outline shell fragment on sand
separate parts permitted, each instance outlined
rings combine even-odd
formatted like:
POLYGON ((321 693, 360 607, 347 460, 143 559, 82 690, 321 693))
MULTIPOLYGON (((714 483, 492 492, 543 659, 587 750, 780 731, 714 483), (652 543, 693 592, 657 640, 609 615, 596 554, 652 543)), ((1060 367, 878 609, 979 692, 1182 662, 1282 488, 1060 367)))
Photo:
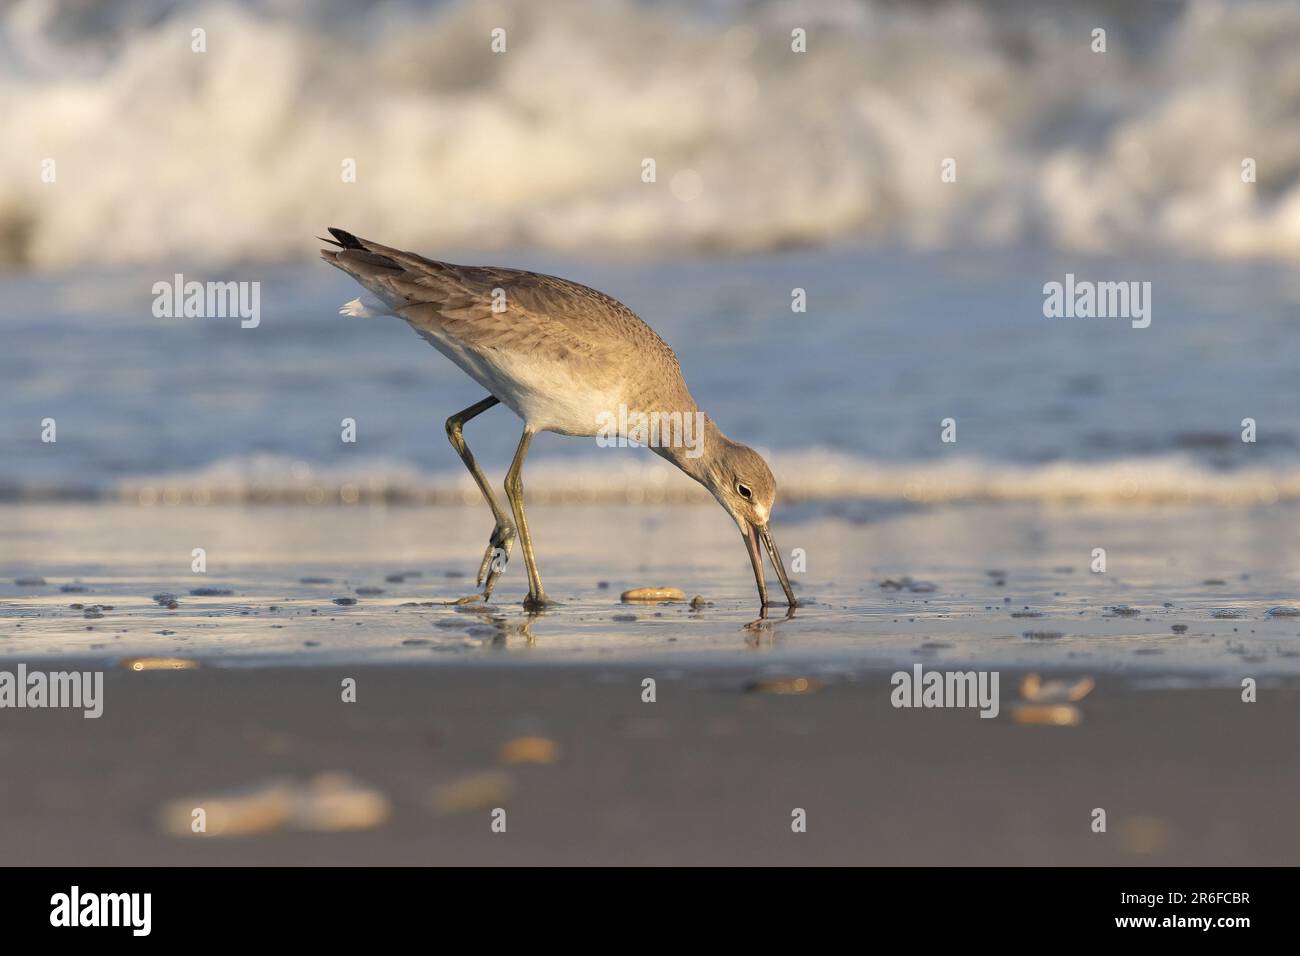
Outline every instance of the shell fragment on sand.
POLYGON ((344 773, 324 773, 315 777, 309 785, 299 791, 291 824, 300 829, 322 832, 369 829, 378 826, 388 819, 390 809, 388 799, 378 791, 360 784, 344 773))
POLYGON ((621 600, 626 603, 631 602, 676 602, 685 601, 685 594, 680 588, 661 586, 659 587, 640 587, 627 590, 622 593, 621 600))
POLYGON ((1028 701, 1038 704, 1060 704, 1082 700, 1095 688, 1095 682, 1092 677, 1086 676, 1076 681, 1070 682, 1063 680, 1042 680, 1036 672, 1026 675, 1021 684, 1021 695, 1028 701))
POLYGON ((244 836, 276 829, 284 825, 291 817, 295 791, 292 782, 282 777, 218 793, 202 794, 170 801, 162 809, 159 815, 160 828, 172 836, 219 837, 244 836))
POLYGON ((492 807, 504 802, 514 789, 514 780, 508 773, 498 769, 465 775, 437 786, 433 789, 429 803, 435 814, 444 815, 492 807))
POLYGON ((1026 704, 1017 704, 1013 709, 1013 718, 1016 724, 1059 726, 1077 726, 1081 721, 1081 711, 1073 705, 1057 705, 1045 706, 1026 704))
POLYGON ((319 832, 334 832, 374 828, 386 821, 390 813, 389 801, 381 792, 359 783, 343 772, 325 772, 302 784, 287 778, 275 778, 235 789, 168 801, 159 814, 160 829, 173 836, 220 837, 247 836, 288 827, 319 832))
POLYGON ((138 672, 144 671, 167 670, 181 670, 196 669, 200 666, 198 661, 189 659, 168 657, 134 657, 121 660, 121 664, 125 669, 138 672))
POLYGON ((548 738, 537 736, 513 738, 502 746, 500 754, 500 761, 505 764, 535 763, 540 764, 550 764, 556 761, 559 749, 556 743, 548 738))
POLYGON ((781 695, 796 695, 816 692, 821 686, 821 682, 813 678, 799 677, 793 678, 777 678, 763 679, 750 682, 745 688, 747 692, 767 693, 781 695))

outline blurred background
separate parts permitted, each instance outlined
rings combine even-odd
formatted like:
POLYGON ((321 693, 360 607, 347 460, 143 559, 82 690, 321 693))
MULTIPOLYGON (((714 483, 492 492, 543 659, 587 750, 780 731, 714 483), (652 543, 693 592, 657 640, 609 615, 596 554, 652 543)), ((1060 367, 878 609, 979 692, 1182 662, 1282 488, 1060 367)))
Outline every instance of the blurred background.
MULTIPOLYGON (((599 288, 627 302, 677 349, 697 400, 732 435, 770 452, 787 498, 1212 500, 1254 504, 1300 498, 1297 354, 1300 349, 1300 8, 1289 2, 629 2, 230 2, 11 0, 0 4, 0 267, 1 496, 10 500, 109 498, 164 501, 480 500, 442 436, 442 419, 482 396, 471 382, 395 320, 364 322, 335 314, 356 288, 315 258, 327 225, 439 258, 543 269, 599 288), (1152 324, 1043 317, 1043 286, 1070 273, 1087 280, 1152 282, 1152 324), (154 318, 152 285, 179 272, 188 280, 261 282, 261 321, 154 318), (58 445, 39 443, 41 419, 57 419, 58 445), (339 442, 342 418, 358 421, 358 443, 339 442), (1258 443, 1239 440, 1244 417, 1258 421, 1258 443), (941 420, 957 420, 957 443, 940 442, 941 420), (806 30, 806 53, 792 51, 792 30, 806 30), (807 312, 791 311, 793 289, 805 290, 807 312), (941 181, 945 160, 955 160, 956 182, 941 181)), ((686 499, 696 490, 652 456, 551 439, 537 443, 530 492, 546 498, 686 499)), ((506 462, 518 430, 485 418, 470 441, 491 465, 506 462)))

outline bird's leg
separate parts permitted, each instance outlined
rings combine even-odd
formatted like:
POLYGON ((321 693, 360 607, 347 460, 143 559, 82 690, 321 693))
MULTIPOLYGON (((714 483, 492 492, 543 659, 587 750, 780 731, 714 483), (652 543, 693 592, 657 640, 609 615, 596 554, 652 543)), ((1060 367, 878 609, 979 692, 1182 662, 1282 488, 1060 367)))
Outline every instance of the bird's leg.
POLYGON ((516 534, 514 525, 500 504, 489 483, 463 438, 462 430, 465 423, 499 403, 499 399, 490 395, 481 401, 449 417, 446 422, 446 431, 450 441, 470 472, 493 513, 496 523, 478 572, 476 585, 484 587, 482 598, 486 603, 496 582, 506 565, 516 534))
POLYGON ((514 458, 505 480, 505 490, 511 504, 522 547, 529 580, 529 592, 524 602, 525 609, 536 610, 553 603, 546 598, 538 571, 530 534, 524 509, 523 491, 521 470, 534 433, 531 428, 525 427, 514 458))

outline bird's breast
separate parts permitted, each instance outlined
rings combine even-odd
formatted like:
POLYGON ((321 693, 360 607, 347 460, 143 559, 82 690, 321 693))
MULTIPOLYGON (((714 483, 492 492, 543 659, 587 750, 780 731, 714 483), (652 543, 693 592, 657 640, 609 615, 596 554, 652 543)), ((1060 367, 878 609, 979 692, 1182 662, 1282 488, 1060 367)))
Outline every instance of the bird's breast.
POLYGON ((554 360, 542 354, 471 346, 434 330, 413 326, 417 332, 467 374, 511 409, 536 431, 550 431, 572 436, 594 436, 599 433, 608 412, 616 416, 623 401, 623 387, 598 369, 573 369, 566 362, 554 360))

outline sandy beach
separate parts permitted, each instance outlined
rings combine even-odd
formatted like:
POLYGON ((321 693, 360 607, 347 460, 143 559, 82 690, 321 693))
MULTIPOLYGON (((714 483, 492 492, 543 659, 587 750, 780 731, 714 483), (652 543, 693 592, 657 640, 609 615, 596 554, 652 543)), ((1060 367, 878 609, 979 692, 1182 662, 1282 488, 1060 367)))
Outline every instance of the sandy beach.
MULTIPOLYGON (((773 693, 767 668, 758 663, 683 669, 664 664, 434 665, 426 660, 415 666, 225 669, 148 673, 113 670, 106 676, 104 716, 95 722, 69 712, 14 712, 0 725, 0 751, 7 769, 0 786, 0 836, 8 864, 880 864, 1294 864, 1298 833, 1293 811, 1300 775, 1286 755, 1299 728, 1300 684, 1267 681, 1256 704, 1241 704, 1234 687, 1105 677, 1081 704, 1082 720, 1069 727, 1018 724, 1009 714, 985 721, 972 712, 896 710, 889 705, 889 678, 883 670, 825 673, 804 693, 773 693), (323 774, 344 774, 368 795, 363 808, 337 808, 312 831, 285 819, 286 788, 309 785, 323 774), (195 835, 162 822, 176 802, 208 806, 212 824, 222 803, 252 830, 240 836, 195 835), (339 685, 346 676, 357 681, 357 702, 341 703, 339 685), (658 680, 657 702, 643 703, 641 687, 647 675, 658 680), (1107 810, 1107 833, 1091 832, 1092 812, 1107 810), (794 810, 806 811, 807 832, 790 830, 794 810), (490 829, 496 808, 506 811, 504 834, 490 829)), ((1004 674, 1010 698, 1017 680, 1004 674)))
POLYGON ((798 508, 776 526, 783 548, 806 547, 809 570, 794 576, 804 607, 757 617, 744 552, 713 508, 537 507, 535 529, 558 608, 531 618, 519 607, 521 568, 511 567, 491 608, 438 605, 470 591, 485 516, 470 508, 231 507, 52 505, 5 509, 0 667, 104 670, 103 717, 89 721, 73 710, 6 710, 0 723, 0 837, 11 863, 893 863, 1196 864, 1295 863, 1297 765, 1283 757, 1300 719, 1300 619, 1281 609, 1295 606, 1295 541, 1276 534, 1287 509, 1077 509, 969 505, 846 514, 798 508), (897 709, 890 702, 892 671, 924 669, 998 671, 1001 702, 994 720, 969 709, 897 709), (1025 695, 1027 674, 1095 688, 1060 712, 1025 695), (708 604, 622 604, 625 587, 671 583, 708 604), (206 805, 242 835, 186 832, 189 803, 206 805), (1097 541, 1108 547, 1109 571, 1094 575, 1087 559, 1097 541), (208 574, 188 571, 193 546, 207 547, 208 574), (1257 702, 1241 702, 1243 677, 1257 681, 1257 702), (1091 812, 1108 811, 1107 833, 1091 832, 1091 812), (807 812, 807 832, 790 831, 794 810, 807 812), (490 830, 495 808, 507 814, 505 834, 490 830), (656 681, 655 702, 642 701, 645 679, 656 681), (344 679, 355 680, 355 702, 343 702, 344 679))
MULTIPOLYGON (((660 0, 269 2, 0 3, 0 385, 0 862, 11 864, 1299 864, 1300 718, 1300 271, 1300 89, 1293 71, 1300 7, 1274 1, 1050 4, 1018 0, 683 3, 660 0), (506 485, 519 542, 490 602, 471 600, 493 523, 482 489, 506 485), (759 585, 738 529, 771 566, 759 585), (671 600, 626 600, 638 588, 664 588, 671 600), (759 588, 798 604, 759 608, 759 588)), ((1014 897, 975 915, 1007 931, 1033 904, 1014 897)))

